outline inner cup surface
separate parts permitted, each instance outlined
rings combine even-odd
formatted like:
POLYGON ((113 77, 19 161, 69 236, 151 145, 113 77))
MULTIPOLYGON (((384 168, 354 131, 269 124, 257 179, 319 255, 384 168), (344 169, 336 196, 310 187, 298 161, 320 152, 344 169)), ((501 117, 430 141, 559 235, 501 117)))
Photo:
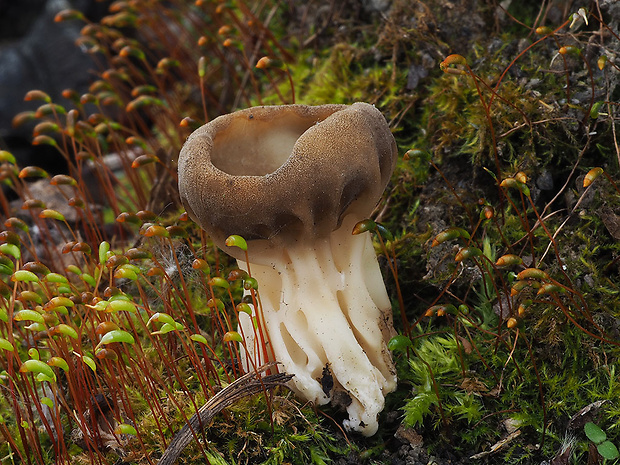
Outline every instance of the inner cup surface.
POLYGON ((296 141, 303 133, 317 122, 315 119, 301 117, 291 112, 286 112, 275 118, 263 119, 247 114, 234 119, 226 129, 217 133, 214 138, 214 144, 211 156, 211 162, 218 169, 230 175, 239 176, 263 176, 274 172, 285 163, 291 154, 296 141))

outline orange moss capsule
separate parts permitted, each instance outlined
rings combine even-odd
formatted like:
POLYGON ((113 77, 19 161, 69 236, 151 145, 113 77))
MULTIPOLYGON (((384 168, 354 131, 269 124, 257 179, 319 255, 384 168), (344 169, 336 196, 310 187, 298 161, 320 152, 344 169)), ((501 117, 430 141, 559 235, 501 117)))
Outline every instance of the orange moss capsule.
POLYGON ((586 175, 583 182, 583 187, 586 188, 590 186, 604 171, 601 167, 595 167, 590 170, 586 175))
POLYGON ((462 75, 467 74, 467 71, 457 68, 451 67, 455 65, 467 66, 467 61, 463 56, 456 54, 452 54, 445 58, 440 64, 440 68, 444 73, 458 75, 462 75))
POLYGON ((126 256, 122 255, 114 255, 112 256, 106 260, 105 265, 108 268, 112 268, 125 264, 129 262, 129 260, 126 256))
POLYGON ((67 113, 66 120, 66 126, 65 133, 71 137, 75 137, 75 121, 79 119, 79 113, 76 109, 72 109, 67 113))
POLYGON ((256 68, 259 69, 280 69, 284 66, 281 60, 275 59, 268 56, 263 56, 257 61, 256 68))
POLYGON ((10 217, 4 222, 4 226, 6 227, 15 228, 19 229, 25 232, 29 232, 29 228, 27 224, 22 220, 18 218, 14 217, 10 217))
POLYGON ((515 174, 514 178, 518 181, 524 184, 526 184, 528 180, 528 178, 527 176, 524 172, 520 171, 515 174))
POLYGON ((130 260, 136 260, 147 259, 152 258, 152 254, 148 251, 140 248, 131 248, 125 252, 125 256, 130 260))
POLYGON ((271 60, 268 56, 262 56, 257 62, 255 66, 258 69, 268 69, 270 64, 271 60))
POLYGON ((414 148, 415 149, 411 149, 407 150, 403 156, 403 160, 407 161, 411 159, 420 157, 420 156, 424 155, 424 151, 420 149, 414 148))
POLYGON ((44 313, 43 315, 43 319, 46 326, 51 327, 59 324, 60 321, 58 315, 54 312, 50 312, 48 313, 44 313))
POLYGON ((49 177, 48 173, 40 167, 34 166, 29 166, 22 169, 19 174, 18 177, 22 179, 27 178, 38 177, 45 178, 49 177))
POLYGON ((30 271, 34 273, 45 275, 49 274, 50 272, 49 268, 42 263, 40 262, 27 262, 20 268, 30 271))
POLYGON ((151 211, 147 210, 141 210, 136 213, 137 217, 144 222, 154 222, 158 220, 158 218, 156 214, 151 211))
POLYGON ((559 54, 565 55, 569 54, 574 55, 580 55, 582 51, 578 48, 574 46, 562 46, 558 51, 559 54))
POLYGON ((70 20, 85 20, 84 15, 80 11, 73 9, 66 9, 62 10, 55 15, 54 20, 56 23, 65 21, 70 20))
POLYGON ((244 281, 243 286, 245 290, 249 290, 251 289, 258 290, 258 281, 254 278, 249 276, 244 279, 244 281))
POLYGON ((535 32, 539 35, 548 35, 553 33, 553 29, 552 29, 549 27, 545 26, 541 26, 541 27, 536 28, 535 32))
POLYGON ((117 216, 116 221, 120 223, 129 223, 138 225, 142 223, 142 220, 136 214, 127 212, 123 212, 117 216))
POLYGON ((101 48, 97 42, 93 39, 85 36, 81 36, 75 40, 75 44, 79 47, 85 49, 87 53, 97 53, 101 51, 101 48))
MULTIPOLYGON (((80 160, 81 161, 91 161, 95 159, 95 157, 92 153, 85 151, 81 151, 76 154, 76 159, 80 160)), ((78 126, 79 124, 81 122, 78 122, 78 126)))
POLYGON ((39 213, 39 218, 46 219, 53 219, 59 221, 65 221, 65 217, 59 212, 55 210, 49 209, 45 209, 39 213))
POLYGON ((142 231, 141 229, 140 233, 147 237, 170 237, 170 234, 167 229, 160 225, 150 225, 142 231))
POLYGON ((72 207, 79 208, 83 208, 86 206, 85 202, 81 199, 80 199, 73 197, 68 200, 68 205, 72 207))
POLYGON ((516 189, 522 192, 526 197, 530 197, 530 191, 526 184, 514 178, 505 178, 500 184, 500 186, 505 188, 516 189))
MULTIPOLYGON (((113 349, 109 348, 103 348, 96 351, 95 356, 100 360, 108 360, 117 361, 118 359, 118 355, 113 349)), ((108 347, 112 346, 108 345, 108 347)))
POLYGON ((376 222, 371 219, 365 219, 355 224, 355 225, 352 231, 352 235, 358 235, 363 233, 367 231, 374 231, 378 228, 376 222))
POLYGON ((114 1, 109 7, 109 11, 115 13, 117 13, 124 10, 129 9, 129 3, 125 1, 114 1))
POLYGON ((33 129, 33 135, 38 136, 44 133, 57 133, 60 131, 60 127, 55 123, 48 121, 44 121, 37 124, 33 129))
MULTIPOLYGON (((119 96, 112 92, 102 92, 97 95, 102 105, 107 106, 111 106, 115 105, 120 107, 123 103, 119 96)), ((108 123, 112 128, 113 124, 108 123)))
POLYGON ((119 291, 121 290, 114 286, 108 286, 104 291, 104 296, 106 299, 110 299, 110 297, 123 294, 119 291))
POLYGON ((541 285, 540 289, 537 291, 537 295, 549 294, 556 293, 560 293, 564 291, 562 287, 557 284, 553 283, 546 283, 542 285, 541 285))
POLYGON ((128 73, 119 69, 115 69, 111 68, 106 70, 101 74, 103 78, 109 81, 113 79, 116 79, 127 82, 130 81, 130 77, 128 73))
POLYGON ((134 87, 131 91, 131 96, 133 97, 137 97, 141 95, 150 94, 157 94, 159 89, 155 86, 151 85, 141 85, 134 87))
POLYGON ((506 323, 507 327, 512 329, 518 325, 518 321, 516 318, 512 317, 509 317, 506 323))
POLYGON ((141 95, 127 104, 126 109, 127 112, 135 111, 144 107, 153 105, 158 106, 163 106, 163 101, 157 98, 150 96, 145 95, 141 95))
POLYGON ((541 284, 537 281, 527 280, 520 280, 522 281, 518 281, 514 282, 511 288, 511 296, 516 296, 519 292, 527 287, 531 287, 536 289, 540 288, 541 284))
POLYGON ((130 136, 125 139, 126 144, 131 145, 135 145, 139 146, 144 149, 146 149, 147 145, 145 141, 140 137, 134 136, 130 136))
POLYGON ((175 68, 180 66, 180 62, 177 60, 168 57, 160 60, 157 65, 157 69, 162 71, 171 68, 175 67, 175 68))
POLYGON ((37 146, 44 145, 57 146, 57 144, 56 140, 49 136, 45 135, 37 135, 37 136, 33 138, 32 145, 37 146))
POLYGON ((60 185, 65 185, 76 186, 77 182, 73 177, 66 175, 59 174, 61 175, 56 175, 50 180, 50 184, 55 186, 60 185))
POLYGON ((32 209, 41 208, 42 209, 46 207, 45 203, 42 201, 38 199, 29 199, 25 201, 24 202, 21 208, 24 210, 28 210, 32 209))
POLYGON ((122 11, 113 15, 104 17, 101 21, 102 25, 118 28, 135 27, 137 20, 137 16, 130 12, 126 11, 122 11))
POLYGON ((225 310, 225 306, 222 300, 217 298, 212 298, 207 301, 206 306, 211 309, 216 308, 220 310, 220 311, 224 311, 225 310))
POLYGON ((33 291, 27 290, 20 292, 19 296, 16 298, 22 302, 33 302, 38 304, 42 304, 42 299, 40 295, 33 291))
POLYGON ((5 150, 0 150, 0 162, 4 163, 8 163, 15 164, 16 160, 12 153, 9 152, 5 150))
POLYGON ((493 218, 495 214, 494 213, 494 209, 493 207, 489 205, 484 205, 481 212, 481 217, 483 217, 488 220, 493 218))
POLYGON ((198 73, 200 78, 202 79, 205 77, 207 69, 207 62, 205 57, 201 56, 199 59, 198 64, 198 73))
POLYGON ((159 158, 157 156, 153 155, 141 155, 134 159, 131 166, 135 169, 150 164, 154 163, 159 162, 159 158))
POLYGON ((208 282, 209 287, 210 286, 219 287, 226 289, 230 287, 228 282, 223 278, 219 277, 212 277, 208 282))
POLYGON ((10 185, 12 182, 13 177, 17 174, 16 169, 16 167, 12 165, 12 167, 7 166, 7 164, 4 164, 0 165, 0 181, 7 181, 10 185))
POLYGON ((237 235, 230 235, 226 240, 225 242, 226 246, 231 247, 237 247, 243 251, 247 251, 247 243, 245 239, 241 236, 237 235))
POLYGON ((102 91, 106 90, 110 90, 113 88, 112 87, 109 82, 100 79, 95 81, 89 86, 89 92, 93 94, 96 94, 102 91))
MULTIPOLYGON (((19 246, 21 242, 20 236, 16 233, 13 231, 5 231, 7 230, 0 232, 0 242, 4 242, 15 245, 19 246)), ((28 262, 31 263, 33 262, 28 262)))
POLYGON ((516 255, 512 254, 506 254, 497 259, 496 263, 496 266, 501 266, 499 267, 507 266, 521 265, 523 262, 522 258, 516 255))
POLYGON ((468 232, 462 228, 452 227, 454 228, 449 228, 439 233, 434 239, 431 246, 434 247, 446 241, 461 237, 466 239, 470 239, 470 236, 468 232))
POLYGON ((517 312, 519 317, 521 317, 525 314, 528 307, 532 305, 532 303, 533 303, 531 299, 527 299, 520 304, 517 312))
POLYGON ((64 372, 68 372, 69 370, 69 365, 63 358, 56 356, 50 358, 46 363, 50 366, 57 367, 61 368, 64 372))
POLYGON ((241 279, 245 279, 248 277, 248 273, 244 270, 238 269, 234 269, 229 272, 227 279, 230 283, 231 282, 241 279))
POLYGON ((96 304, 96 301, 93 301, 95 298, 92 292, 88 291, 85 291, 80 294, 81 301, 84 303, 96 304))
POLYGON ((150 268, 149 269, 147 272, 147 276, 164 276, 165 273, 164 272, 160 267, 155 266, 150 268))
POLYGON ((517 276, 517 279, 522 280, 533 280, 546 281, 550 279, 547 273, 537 268, 527 268, 519 273, 517 276))
POLYGON ((482 250, 476 247, 464 247, 466 248, 461 248, 455 257, 455 261, 460 262, 467 259, 477 257, 483 254, 482 250))
POLYGON ((126 264, 118 267, 113 275, 115 279, 128 279, 134 281, 138 279, 138 273, 139 269, 130 264, 126 264))
POLYGON ((218 30, 218 35, 225 35, 229 34, 232 30, 232 27, 228 25, 222 25, 218 30))
POLYGON ((189 237, 188 236, 188 234, 185 228, 182 227, 177 225, 173 225, 166 227, 167 232, 168 230, 169 237, 176 239, 189 237))
POLYGON ((92 251, 90 246, 87 243, 83 242, 77 242, 71 249, 72 252, 80 252, 85 254, 90 255, 92 251))
POLYGON ((79 102, 79 94, 73 89, 64 89, 61 93, 64 99, 65 98, 74 102, 79 102))
POLYGON ((90 103, 97 104, 98 100, 96 96, 87 92, 80 97, 80 103, 83 105, 90 103))
POLYGON ((203 259, 195 259, 192 264, 192 268, 196 270, 200 270, 206 273, 209 273, 210 269, 210 268, 207 262, 203 259))
POLYGON ((224 335, 223 340, 225 342, 242 342, 243 339, 239 333, 235 331, 229 331, 224 335))
POLYGON ((452 314, 456 314, 457 310, 455 306, 451 304, 438 304, 440 305, 435 305, 431 307, 426 310, 424 316, 430 317, 431 316, 443 316, 449 313, 452 314))
POLYGON ((252 308, 246 303, 242 303, 244 302, 240 303, 235 307, 235 309, 237 312, 238 313, 242 312, 247 314, 251 316, 252 314, 252 308))
POLYGON ((59 307, 63 307, 65 308, 70 307, 74 307, 74 303, 70 298, 60 296, 56 296, 48 301, 43 308, 46 311, 56 310, 59 307))
POLYGON ((39 118, 50 115, 55 115, 60 114, 65 115, 66 111, 64 107, 58 104, 51 103, 47 103, 38 107, 34 115, 39 118))
POLYGON ((200 125, 197 121, 190 117, 184 117, 179 124, 180 127, 185 127, 195 129, 200 125))
POLYGON ((12 120, 12 125, 15 129, 16 128, 24 124, 34 120, 37 119, 36 115, 34 111, 23 111, 14 116, 12 120))
POLYGON ((43 100, 46 103, 51 103, 52 100, 50 96, 46 93, 40 90, 31 90, 26 93, 24 100, 25 101, 43 100))
POLYGON ((61 248, 61 252, 62 254, 66 254, 71 252, 73 247, 76 243, 76 241, 69 241, 61 248))

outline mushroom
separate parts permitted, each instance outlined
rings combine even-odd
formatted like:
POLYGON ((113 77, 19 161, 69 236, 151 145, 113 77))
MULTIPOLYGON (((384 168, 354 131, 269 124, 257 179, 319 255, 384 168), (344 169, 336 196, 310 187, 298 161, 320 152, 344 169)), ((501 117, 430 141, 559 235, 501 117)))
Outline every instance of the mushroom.
POLYGON ((385 395, 396 388, 396 374, 387 343, 394 334, 391 306, 380 271, 370 233, 351 234, 355 225, 370 215, 382 195, 395 166, 397 155, 396 144, 384 117, 374 106, 364 103, 349 105, 291 105, 254 107, 219 117, 192 132, 181 151, 178 164, 180 197, 188 213, 211 237, 215 244, 238 260, 240 268, 248 270, 244 251, 224 243, 231 234, 241 235, 246 239, 251 275, 258 280, 261 304, 252 316, 239 313, 240 330, 245 339, 246 356, 258 365, 274 358, 293 375, 292 388, 300 397, 323 405, 335 398, 344 399, 349 417, 344 426, 370 437, 378 428, 377 416, 383 409, 385 395), (254 328, 257 318, 268 333, 268 345, 262 343, 254 328))

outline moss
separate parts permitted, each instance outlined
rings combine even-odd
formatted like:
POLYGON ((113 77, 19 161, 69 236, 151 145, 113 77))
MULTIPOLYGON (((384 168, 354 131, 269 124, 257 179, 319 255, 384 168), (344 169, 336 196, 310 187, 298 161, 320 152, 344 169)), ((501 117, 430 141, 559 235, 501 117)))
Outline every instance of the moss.
MULTIPOLYGON (((344 437, 337 426, 342 413, 330 407, 315 411, 283 391, 240 401, 209 425, 203 449, 194 443, 183 455, 183 463, 207 459, 212 463, 327 463, 343 459, 392 464, 399 448, 412 446, 393 437, 401 422, 422 434, 425 449, 440 456, 445 450, 464 458, 487 451, 517 427, 521 434, 485 460, 523 464, 552 459, 568 433, 577 437, 572 454, 575 461, 586 461, 588 444, 580 429, 568 429, 570 419, 588 404, 603 400, 595 419, 617 443, 620 424, 618 406, 618 254, 620 193, 613 183, 618 173, 613 122, 604 104, 597 115, 589 115, 593 101, 617 101, 618 86, 595 63, 603 48, 618 50, 617 37, 594 35, 599 25, 592 16, 590 24, 543 39, 518 22, 534 25, 540 2, 513 2, 508 16, 495 16, 492 2, 416 2, 395 0, 386 14, 367 15, 356 2, 331 2, 329 27, 322 27, 321 17, 294 5, 249 13, 242 2, 196 6, 169 10, 169 24, 184 25, 182 43, 170 47, 167 41, 153 41, 153 48, 181 60, 178 66, 148 73, 148 64, 113 59, 112 70, 131 74, 131 80, 105 80, 116 94, 119 119, 112 132, 97 125, 108 117, 81 115, 79 130, 72 137, 66 119, 61 119, 65 140, 102 165, 101 154, 113 150, 127 157, 136 147, 125 139, 138 135, 145 140, 145 151, 160 156, 158 164, 134 168, 126 158, 124 177, 105 171, 103 178, 116 179, 104 190, 111 203, 104 211, 81 209, 94 218, 71 226, 77 241, 85 237, 94 253, 60 253, 50 225, 31 215, 52 255, 46 263, 71 278, 63 292, 46 284, 14 283, 9 274, 26 263, 2 249, 4 294, 2 308, 37 310, 34 302, 12 298, 31 288, 47 301, 60 293, 78 302, 64 322, 81 331, 79 341, 57 335, 39 343, 42 360, 56 353, 74 361, 74 352, 93 355, 98 340, 94 330, 102 320, 113 321, 137 338, 134 347, 115 347, 120 363, 99 359, 96 377, 86 370, 74 378, 81 396, 118 389, 133 412, 143 443, 134 439, 126 449, 133 461, 144 463, 147 452, 154 460, 181 425, 218 385, 234 378, 236 354, 221 338, 235 326, 234 304, 242 300, 241 280, 211 291, 210 278, 225 277, 234 266, 193 225, 184 226, 188 238, 146 237, 144 222, 164 228, 184 225, 174 186, 175 154, 192 126, 209 117, 249 104, 278 104, 292 99, 289 71, 298 103, 349 103, 360 99, 375 104, 385 113, 403 155, 376 218, 395 236, 386 248, 397 257, 399 287, 382 257, 398 331, 412 341, 410 349, 396 353, 400 385, 388 399, 377 438, 344 437), (143 321, 163 311, 182 324, 184 330, 155 336, 138 319, 91 309, 97 299, 107 300, 114 291, 116 287, 139 306, 143 321), (114 278, 119 266, 100 261, 95 250, 105 237, 119 256, 135 245, 149 250, 155 260, 141 260, 137 280, 114 278), (165 103, 128 111, 132 89, 151 79, 165 103), (443 74, 438 65, 451 53, 461 53, 474 75, 443 74), (116 219, 123 210, 134 214, 149 209, 161 214, 120 230, 116 219), (549 276, 512 293, 519 273, 534 266, 549 276), (81 270, 101 279, 96 287, 65 270, 64 258, 74 254, 81 270), (249 60, 273 53, 287 65, 261 72, 249 60), (443 230, 460 227, 468 234, 433 247, 433 239, 443 230), (596 166, 606 170, 586 192, 582 186, 584 174, 596 166), (174 401, 162 406, 166 421, 156 421, 153 403, 171 395, 174 401), (518 255, 524 262, 505 268, 494 263, 504 254, 518 255), (500 182, 519 175, 528 189, 499 187, 500 182), (580 47, 582 55, 557 55, 560 45, 580 47), (463 247, 481 252, 462 261, 455 256, 463 247), (538 295, 543 284, 557 284, 563 289, 538 295), (225 309, 206 306, 211 298, 221 299, 225 309), (192 267, 196 259, 205 260, 207 272, 192 267), (195 118, 180 129, 178 124, 186 115, 195 118), (202 82, 195 70, 199 62, 204 64, 202 82), (153 391, 138 382, 145 377, 152 383, 153 391), (397 307, 399 288, 403 295, 403 308, 397 307), (589 47, 601 39, 604 48, 589 47), (523 314, 517 308, 531 300, 523 314)), ((43 429, 36 430, 42 449, 26 452, 12 402, 2 395, 0 403, 5 429, 23 454, 41 463, 53 462, 53 448, 43 429)), ((16 359, 1 360, 3 386, 13 386, 22 406, 29 398, 27 387, 41 384, 19 374, 16 359)), ((7 321, 0 322, 0 337, 14 340, 19 361, 30 359, 27 324, 7 321)), ((118 54, 113 44, 125 30, 112 28, 99 31, 106 54, 118 54)), ((22 169, 4 161, 2 178, 19 194, 25 187, 13 173, 22 169)), ((544 24, 555 28, 568 17, 551 4, 544 24)), ((151 35, 166 25, 147 14, 141 27, 151 35)), ((21 254, 29 254, 30 240, 22 229, 5 226, 19 236, 21 254)), ((92 457, 71 446, 69 453, 76 462, 89 463, 92 457)), ((101 452, 101 462, 114 462, 117 454, 101 452)), ((84 412, 85 406, 71 399, 70 409, 84 412)), ((0 443, 0 456, 9 457, 11 448, 0 443)), ((67 429, 76 426, 65 411, 67 429)), ((29 424, 41 425, 35 413, 29 424)), ((14 240, 4 232, 2 242, 14 240)))

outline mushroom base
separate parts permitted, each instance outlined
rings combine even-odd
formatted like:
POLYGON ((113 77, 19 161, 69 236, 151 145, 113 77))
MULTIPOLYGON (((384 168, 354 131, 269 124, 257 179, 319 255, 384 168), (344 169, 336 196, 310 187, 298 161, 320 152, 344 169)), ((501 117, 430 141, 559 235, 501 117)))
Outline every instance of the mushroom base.
MULTIPOLYGON (((246 351, 243 356, 248 367, 271 361, 279 361, 286 372, 295 374, 291 387, 301 397, 320 405, 330 402, 338 391, 346 393, 351 400, 347 407, 349 419, 344 421, 344 427, 371 437, 378 429, 377 416, 383 410, 385 395, 396 388, 396 373, 387 343, 395 333, 393 326, 391 304, 384 285, 369 232, 354 236, 350 233, 356 221, 349 218, 328 237, 287 247, 269 266, 250 264, 251 275, 258 280, 262 311, 262 315, 239 314, 240 329, 244 338, 246 351), (267 355, 263 350, 255 329, 253 318, 261 318, 268 334, 267 355)), ((239 262, 240 267, 247 270, 247 263, 239 262)))

